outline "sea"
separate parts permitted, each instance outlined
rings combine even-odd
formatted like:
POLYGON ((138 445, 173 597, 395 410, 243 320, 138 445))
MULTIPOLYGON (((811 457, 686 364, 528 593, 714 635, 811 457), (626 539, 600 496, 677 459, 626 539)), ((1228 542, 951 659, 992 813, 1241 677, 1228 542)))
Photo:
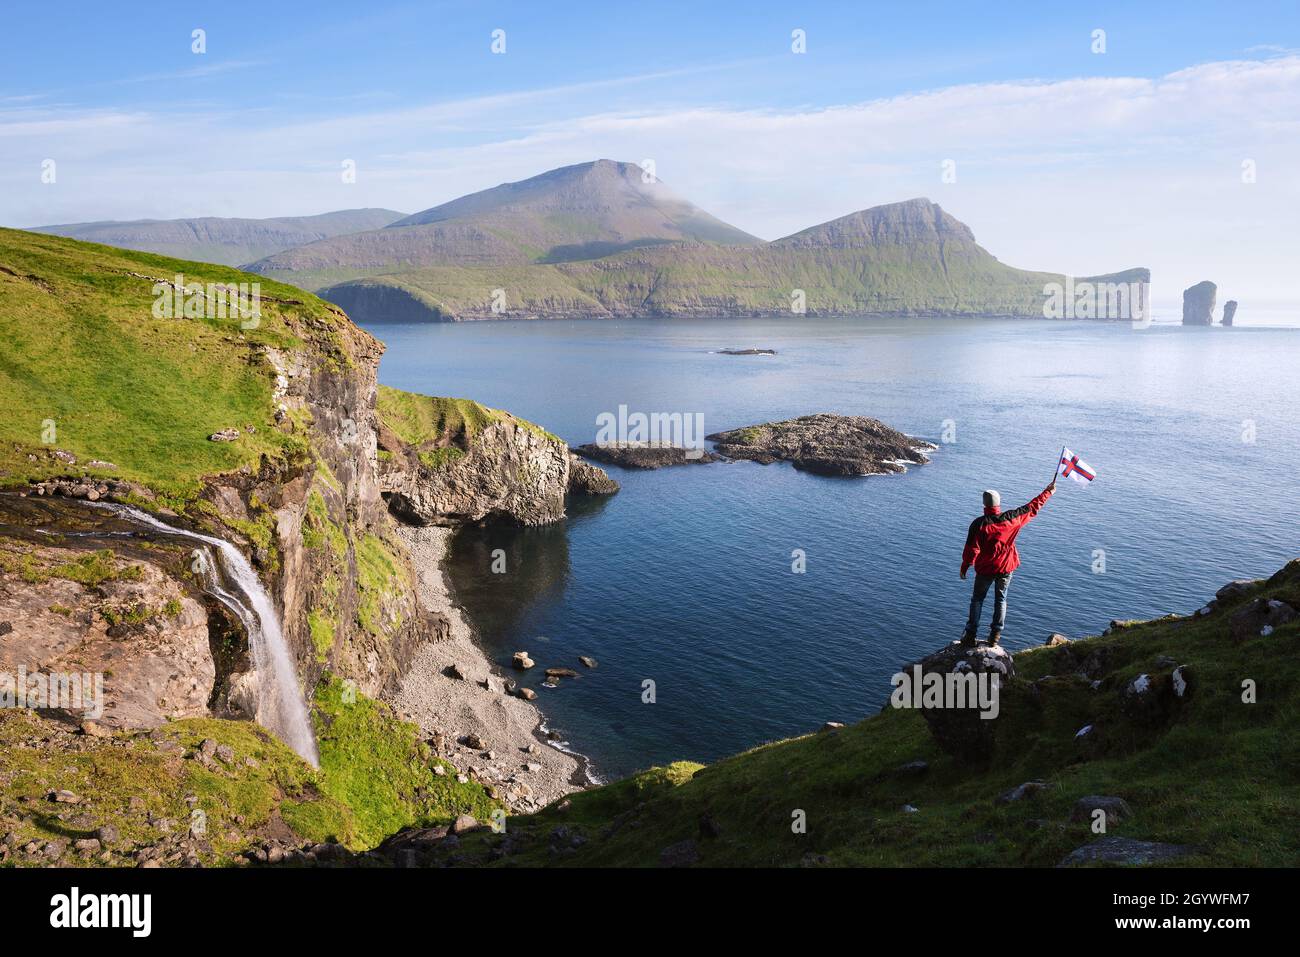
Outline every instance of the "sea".
POLYGON ((467 528, 454 537, 447 569, 486 653, 506 669, 514 652, 526 649, 539 665, 521 679, 537 689, 545 721, 606 780, 680 759, 706 762, 838 721, 853 722, 880 710, 891 690, 890 677, 909 663, 960 636, 972 585, 958 576, 963 541, 986 488, 999 489, 1005 508, 1027 502, 1051 480, 1063 445, 1080 455, 1098 474, 1086 488, 1068 481, 1018 538, 1023 564, 1012 581, 1004 643, 1013 650, 1040 645, 1053 631, 1074 638, 1101 633, 1111 620, 1194 613, 1229 579, 1267 576, 1300 553, 1300 330, 1284 323, 1233 328, 1043 320, 819 319, 788 316, 749 320, 510 321, 368 325, 387 347, 379 379, 400 389, 474 399, 534 421, 574 445, 594 440, 603 417, 640 412, 700 416, 707 433, 819 412, 869 416, 940 447, 902 475, 834 478, 749 462, 694 464, 652 471, 608 470, 623 488, 610 498, 571 500, 567 521, 547 528, 467 528), (576 669, 554 689, 540 686, 547 666, 576 669), (725 355, 721 349, 775 349, 776 355, 725 355), (491 569, 497 548, 507 557, 504 575, 491 569))

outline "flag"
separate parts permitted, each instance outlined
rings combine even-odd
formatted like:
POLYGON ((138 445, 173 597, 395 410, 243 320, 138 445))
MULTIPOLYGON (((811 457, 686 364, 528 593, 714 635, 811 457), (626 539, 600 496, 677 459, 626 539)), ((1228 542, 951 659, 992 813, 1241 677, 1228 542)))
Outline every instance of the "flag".
POLYGON ((1068 448, 1063 447, 1057 466, 1057 474, 1061 477, 1069 477, 1080 484, 1088 486, 1096 477, 1096 471, 1076 454, 1072 453, 1068 448))

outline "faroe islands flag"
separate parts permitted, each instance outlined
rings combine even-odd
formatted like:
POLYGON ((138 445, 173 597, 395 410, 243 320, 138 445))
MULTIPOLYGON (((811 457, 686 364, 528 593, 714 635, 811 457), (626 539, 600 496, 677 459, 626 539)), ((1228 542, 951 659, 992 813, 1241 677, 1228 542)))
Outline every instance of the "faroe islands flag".
POLYGON ((1069 477, 1080 484, 1088 485, 1097 477, 1094 469, 1067 448, 1063 447, 1058 463, 1057 470, 1059 477, 1069 477))

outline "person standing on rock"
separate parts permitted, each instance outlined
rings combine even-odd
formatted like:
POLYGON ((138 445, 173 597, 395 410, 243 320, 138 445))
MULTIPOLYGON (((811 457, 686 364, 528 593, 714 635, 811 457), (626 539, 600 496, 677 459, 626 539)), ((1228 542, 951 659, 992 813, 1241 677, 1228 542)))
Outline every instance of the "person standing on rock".
POLYGON ((961 643, 969 648, 975 646, 984 601, 990 587, 994 588, 994 605, 988 644, 994 646, 999 644, 1006 616, 1006 597, 1012 575, 1021 562, 1014 542, 1023 526, 1036 515, 1055 491, 1055 478, 1040 494, 1023 506, 1004 512, 1000 508, 1000 494, 995 490, 983 491, 983 515, 971 523, 963 552, 960 576, 964 581, 972 564, 976 572, 968 619, 961 643))

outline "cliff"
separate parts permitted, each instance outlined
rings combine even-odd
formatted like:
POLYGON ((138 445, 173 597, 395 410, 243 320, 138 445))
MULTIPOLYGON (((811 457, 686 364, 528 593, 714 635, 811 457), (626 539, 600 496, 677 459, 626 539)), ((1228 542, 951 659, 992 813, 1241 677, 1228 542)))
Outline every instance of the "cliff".
POLYGON ((232 713, 229 691, 252 667, 247 642, 232 615, 199 586, 186 547, 160 534, 154 548, 127 550, 101 536, 85 548, 33 550, 12 528, 31 524, 53 532, 91 521, 83 499, 134 505, 174 526, 233 542, 245 550, 275 602, 302 686, 309 692, 327 671, 371 695, 394 689, 417 644, 444 632, 446 623, 422 611, 410 586, 414 576, 383 501, 377 473, 376 371, 382 347, 336 308, 294 289, 264 282, 257 321, 197 316, 155 317, 156 283, 181 274, 198 288, 250 279, 234 270, 87 245, 70 240, 3 229, 0 233, 0 308, 8 337, 0 429, 0 482, 11 494, 58 501, 37 515, 8 498, 0 608, 21 606, 43 589, 58 588, 62 612, 8 618, 15 637, 40 629, 40 640, 6 642, 11 658, 44 649, 48 656, 24 660, 29 668, 48 666, 67 648, 89 642, 80 666, 124 674, 127 661, 173 661, 177 673, 195 685, 183 697, 167 686, 130 688, 131 708, 105 715, 109 725, 149 726, 169 717, 232 713), (121 597, 105 593, 107 579, 130 577, 121 597))
MULTIPOLYGON (((335 307, 298 290, 263 280, 254 310, 229 315, 208 305, 254 278, 231 269, 0 229, 0 315, 6 340, 0 382, 0 863, 169 866, 326 861, 372 847, 396 830, 539 804, 571 789, 578 762, 558 751, 538 755, 531 787, 507 761, 499 770, 461 740, 470 713, 480 733, 535 749, 536 712, 485 678, 482 686, 442 673, 442 661, 490 671, 429 567, 417 575, 405 541, 436 567, 438 553, 390 514, 378 437, 422 468, 459 453, 459 477, 505 496, 485 517, 562 518, 571 460, 562 442, 533 425, 476 404, 387 392, 381 404, 375 376, 382 347, 335 307), (306 744, 265 719, 269 688, 299 700, 306 744), (539 461, 548 467, 533 485, 512 490, 539 461), (386 701, 421 712, 413 724, 386 701), (54 693, 75 679, 76 701, 54 693), (276 660, 277 648, 286 651, 287 684, 276 660)), ((464 497, 442 521, 468 520, 464 497)), ((577 485, 601 485, 600 476, 587 473, 577 485)))
POLYGON ((379 451, 381 489, 394 515, 408 524, 454 526, 495 521, 524 525, 545 525, 565 518, 565 497, 570 494, 610 494, 619 488, 602 470, 576 460, 562 440, 534 424, 467 399, 435 398, 383 387, 379 391, 379 451))

